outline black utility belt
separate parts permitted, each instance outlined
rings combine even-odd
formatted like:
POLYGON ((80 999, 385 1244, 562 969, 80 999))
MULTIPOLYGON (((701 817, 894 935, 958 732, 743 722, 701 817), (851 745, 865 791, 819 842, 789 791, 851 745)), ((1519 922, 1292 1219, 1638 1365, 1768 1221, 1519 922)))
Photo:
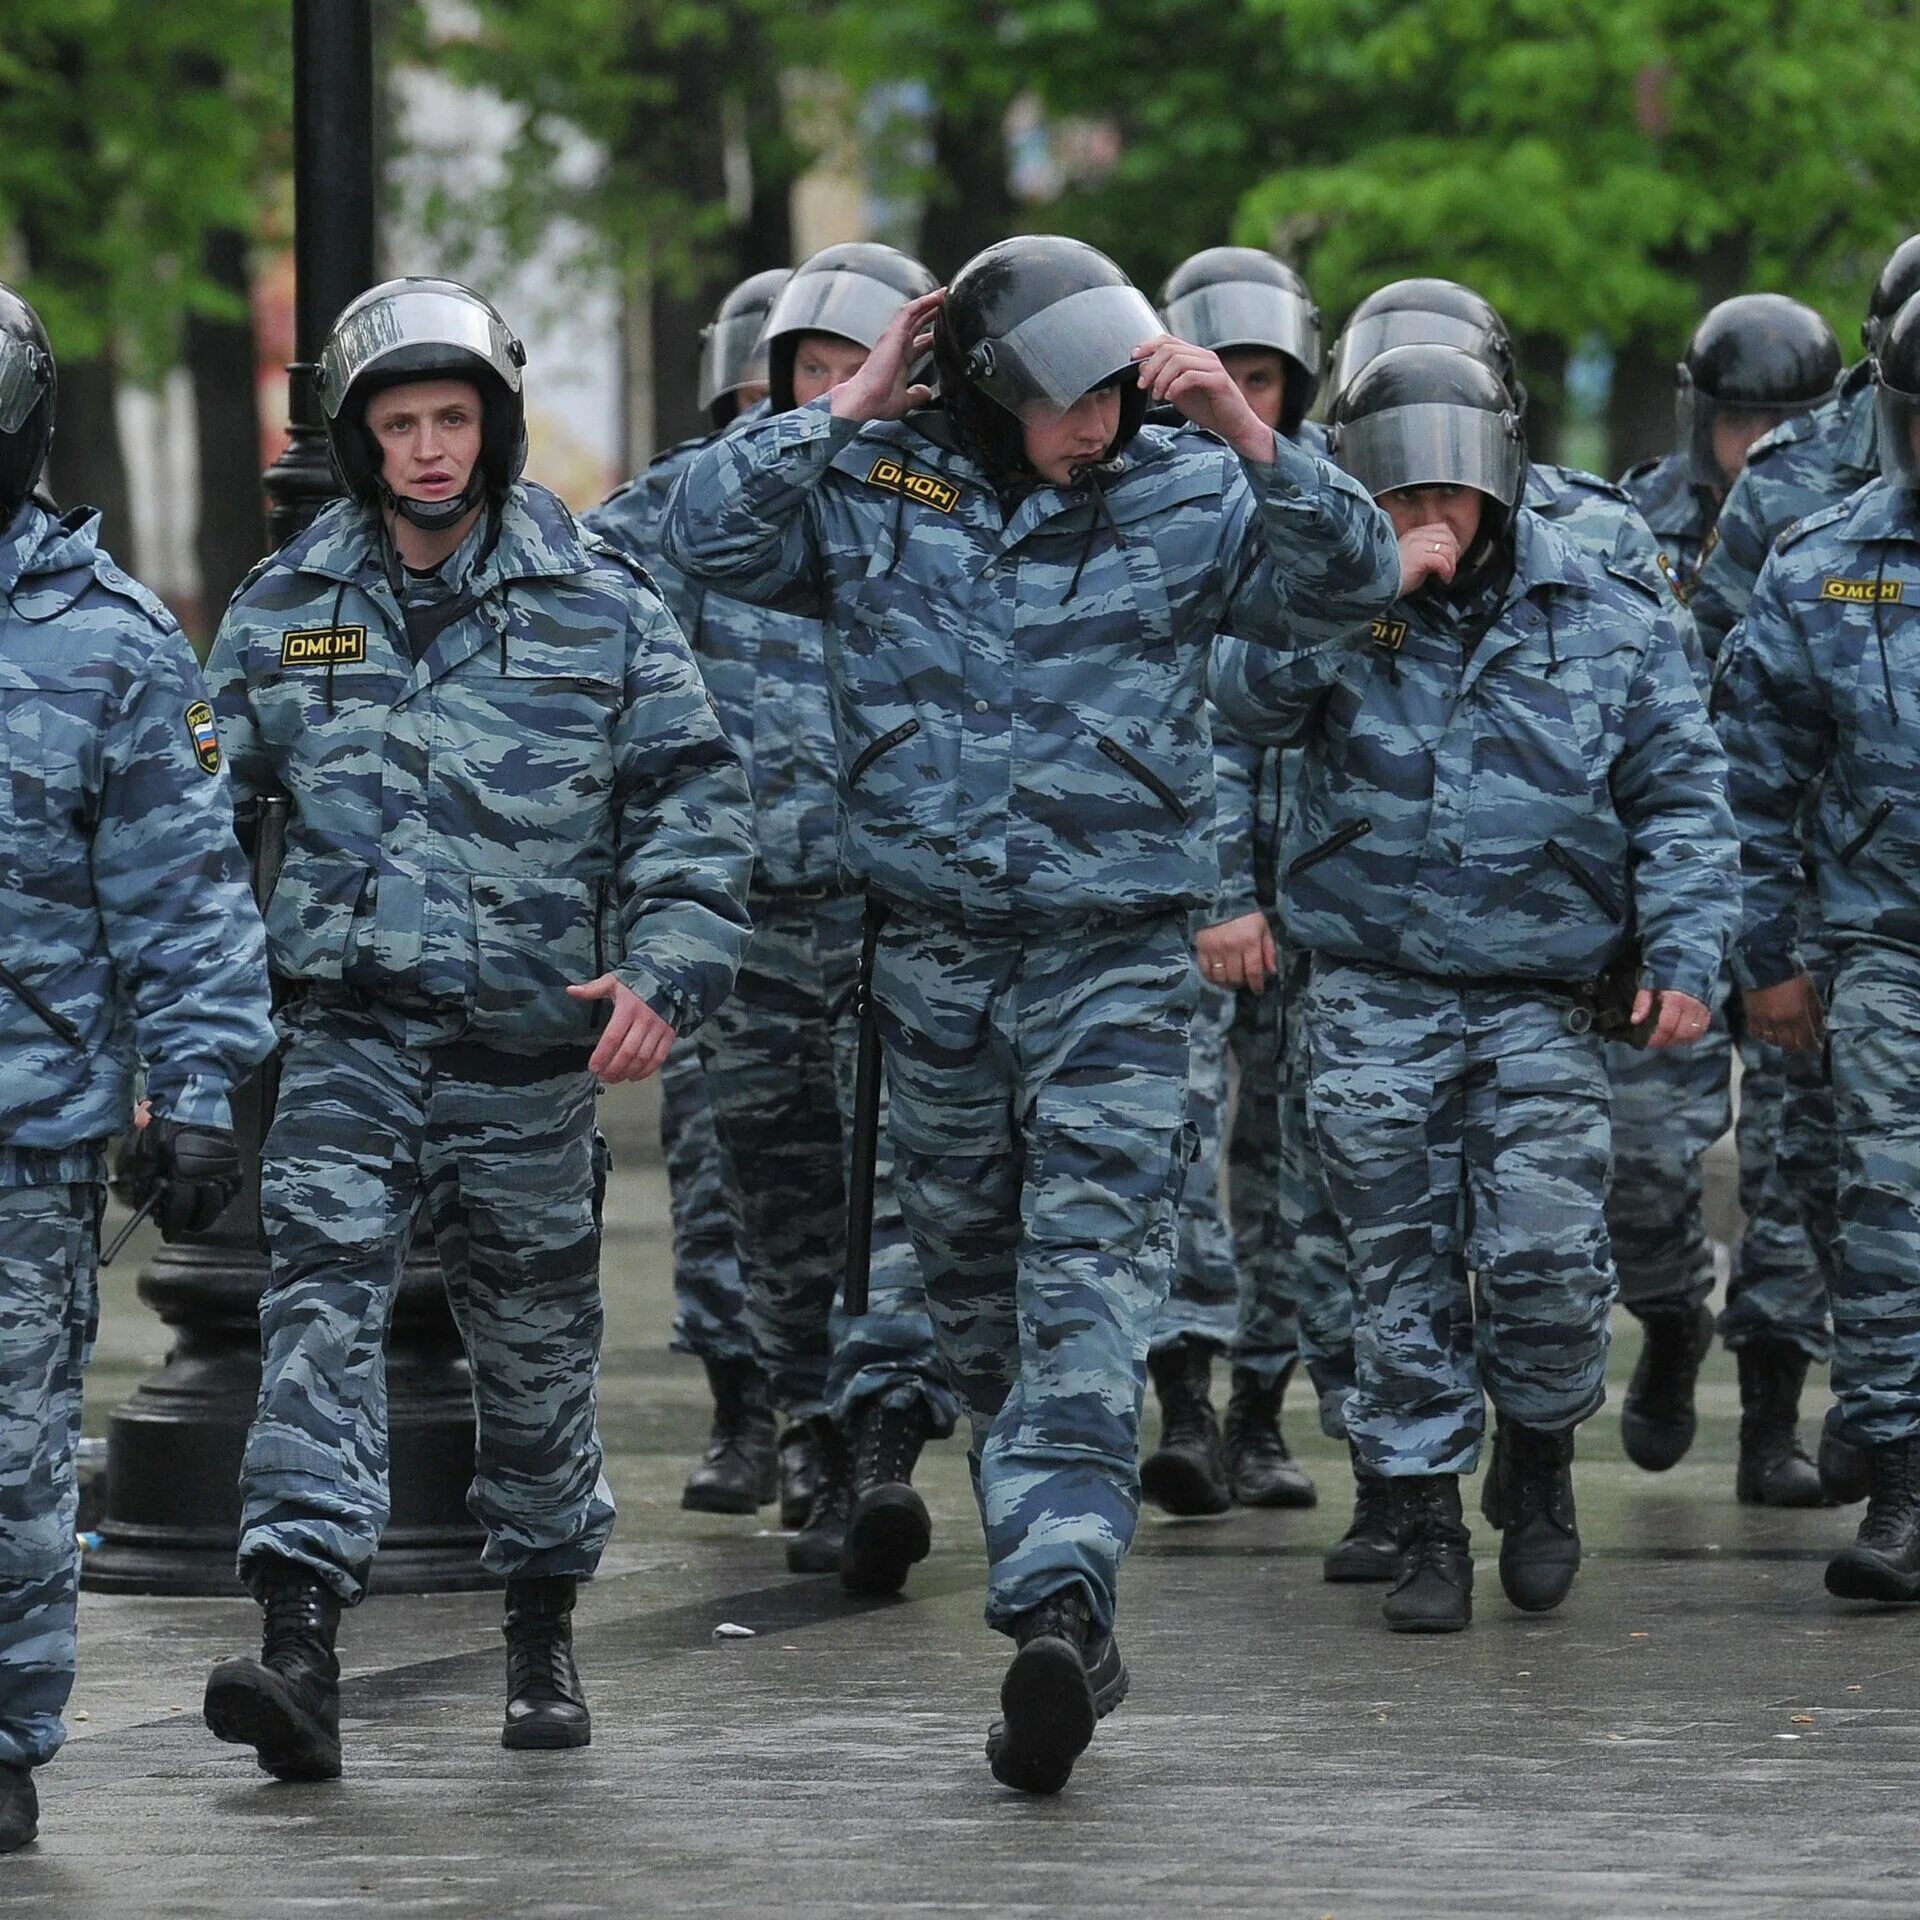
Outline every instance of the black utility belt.
POLYGON ((1638 991, 1643 951, 1634 940, 1599 975, 1577 980, 1513 974, 1442 976, 1367 960, 1345 960, 1338 962, 1389 975, 1408 975, 1452 991, 1503 992, 1566 1003, 1565 1025, 1574 1034, 1594 1033, 1603 1038, 1643 1046, 1645 1034, 1632 1023, 1632 1008, 1638 991))

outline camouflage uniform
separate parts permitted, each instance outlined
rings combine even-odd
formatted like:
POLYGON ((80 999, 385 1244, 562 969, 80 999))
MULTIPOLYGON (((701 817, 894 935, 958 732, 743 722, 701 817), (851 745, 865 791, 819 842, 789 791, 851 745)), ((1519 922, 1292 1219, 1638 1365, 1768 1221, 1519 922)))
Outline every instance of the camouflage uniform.
POLYGON ((733 997, 702 1033, 700 1047, 745 1283, 745 1313, 773 1404, 794 1420, 829 1412, 848 1427, 866 1402, 923 1410, 933 1435, 950 1434, 959 1412, 938 1357, 918 1269, 894 1195, 885 1135, 877 1173, 868 1313, 852 1323, 834 1309, 844 1269, 846 1192, 857 1040, 851 997, 861 944, 861 902, 838 854, 837 767, 819 622, 754 606, 701 587, 659 551, 667 494, 704 444, 691 441, 672 451, 597 510, 590 524, 653 570, 684 628, 724 726, 748 768, 755 806, 756 870, 750 905, 755 927, 733 997))
POLYGON ((97 517, 81 511, 59 520, 29 501, 0 534, 0 968, 0 1090, 0 1379, 7 1383, 0 1427, 0 1764, 38 1766, 63 1742, 61 1714, 74 1678, 77 1568, 73 1447, 80 1434, 82 1381, 97 1318, 95 1279, 107 1138, 130 1123, 138 1055, 156 1116, 212 1129, 232 1126, 227 1090, 272 1048, 263 937, 232 828, 230 800, 198 666, 164 607, 118 570, 96 543, 97 517))
POLYGON ((372 509, 340 502, 249 577, 224 619, 208 674, 240 795, 284 788, 293 799, 285 862, 266 914, 272 964, 298 991, 277 1114, 263 1152, 262 1199, 272 1271, 261 1305, 264 1380, 243 1469, 242 1577, 259 1591, 263 1557, 302 1562, 348 1603, 359 1599, 387 1511, 383 1333, 421 1195, 475 1379, 479 1450, 470 1503, 489 1533, 483 1564, 502 1575, 587 1574, 613 1518, 592 1417, 599 1343, 592 1081, 585 1062, 604 1007, 567 998, 564 988, 610 970, 681 1034, 694 1028, 728 992, 745 938, 750 843, 747 788, 678 631, 655 594, 539 487, 517 484, 438 572, 395 592, 383 528, 372 509))
MULTIPOLYGON (((1920 1062, 1920 908, 1910 816, 1920 783, 1912 730, 1920 689, 1910 630, 1920 598, 1920 526, 1912 495, 1877 480, 1843 502, 1808 516, 1776 541, 1721 665, 1715 702, 1730 761, 1730 794, 1742 836, 1747 893, 1735 975, 1748 988, 1780 983, 1804 966, 1803 845, 1818 891, 1817 920, 1835 972, 1827 1018, 1832 1121, 1835 1191, 1810 1181, 1813 1223, 1837 1225, 1838 1247, 1827 1255, 1834 1329, 1833 1380, 1841 1425, 1855 1442, 1877 1446, 1920 1433, 1920 1317, 1913 1275, 1920 1241, 1920 1153, 1916 1153, 1916 1076, 1920 1062)), ((1820 1159, 1792 1142, 1794 1165, 1820 1159)))
POLYGON ((1062 1589, 1083 1588, 1099 1632, 1111 1630, 1117 1571, 1136 1519, 1138 1424, 1146 1345, 1171 1275, 1176 1191, 1182 1174, 1192 968, 1187 917, 1218 893, 1203 648, 1215 631, 1312 638, 1378 610, 1397 580, 1397 553, 1385 518, 1341 475, 1281 442, 1273 466, 1249 470, 1215 442, 1147 426, 1091 487, 1036 486, 1006 505, 936 411, 858 430, 818 402, 725 436, 703 452, 677 485, 666 524, 669 555, 721 587, 825 618, 850 863, 892 905, 877 973, 901 1196, 951 1375, 973 1423, 973 1465, 990 1548, 989 1620, 1000 1627, 1062 1589))
POLYGON ((672 1349, 717 1362, 750 1360, 754 1355, 745 1317, 746 1298, 706 1077, 696 1041, 677 1041, 659 1077, 661 1145, 667 1171, 673 1251, 674 1315, 672 1349))
POLYGON ((1609 1155, 1607 1086, 1600 1042, 1570 1024, 1567 986, 1597 974, 1621 940, 1629 867, 1652 981, 1705 999, 1719 973, 1735 864, 1718 751, 1678 634, 1653 594, 1529 511, 1516 522, 1514 574, 1460 611, 1431 592, 1404 600, 1359 643, 1276 656, 1225 641, 1214 651, 1214 698, 1240 731, 1306 747, 1299 792, 1286 820, 1283 914, 1290 939, 1314 956, 1305 1016, 1312 1130, 1353 1265, 1358 1380, 1346 1421, 1368 1467, 1387 1475, 1468 1471, 1479 1451, 1483 1387, 1503 1415, 1532 1428, 1566 1429, 1600 1405, 1612 1276, 1602 1204, 1609 1155), (1469 1269, 1478 1273, 1478 1327, 1466 1292, 1469 1269))

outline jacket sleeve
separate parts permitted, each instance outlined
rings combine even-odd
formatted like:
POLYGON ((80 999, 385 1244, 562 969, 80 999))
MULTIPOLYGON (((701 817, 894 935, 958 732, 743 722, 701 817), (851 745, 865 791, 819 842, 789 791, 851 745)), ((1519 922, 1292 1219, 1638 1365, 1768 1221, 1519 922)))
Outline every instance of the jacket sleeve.
POLYGON ((815 523, 815 495, 835 456, 858 434, 859 424, 834 418, 825 399, 770 416, 717 437, 695 455, 670 492, 661 543, 666 558, 695 579, 735 598, 814 618, 825 618, 828 608, 815 523))
POLYGON ((1726 762, 1677 631, 1664 609, 1652 612, 1654 630, 1635 676, 1623 715, 1624 746, 1610 773, 1614 804, 1627 833, 1634 895, 1647 983, 1711 1002, 1738 917, 1739 851, 1726 798, 1726 762))
POLYGON ((1837 739, 1833 719, 1803 631, 1780 588, 1771 562, 1762 571, 1743 620, 1729 635, 1721 655, 1713 700, 1727 757, 1729 801, 1741 844, 1745 902, 1733 954, 1734 977, 1743 988, 1778 985, 1802 969, 1797 947, 1798 905, 1805 884, 1799 823, 1805 796, 1828 768, 1837 739))
POLYGON ((235 810, 243 811, 264 794, 279 791, 279 783, 252 710, 244 663, 249 615, 236 599, 226 611, 207 662, 206 681, 215 716, 235 810))
POLYGON ((1213 917, 1216 924, 1260 911, 1256 874, 1256 835, 1260 781, 1265 757, 1271 750, 1240 738, 1215 711, 1213 735, 1216 805, 1215 821, 1220 863, 1220 891, 1213 917))
POLYGON ((171 628, 150 643, 121 707, 108 723, 91 856, 94 887, 117 984, 131 1012, 155 1112, 185 1124, 231 1127, 228 1093, 273 1047, 264 932, 234 832, 229 780, 207 744, 206 688, 183 637, 171 628))
POLYGON ((1230 470, 1223 503, 1223 557, 1231 584, 1221 628, 1272 648, 1297 648, 1334 640, 1382 615, 1399 595, 1400 559, 1391 521, 1351 477, 1277 433, 1272 463, 1240 461, 1237 481, 1230 470))
POLYGON ((623 954, 613 971, 682 1036, 697 1027, 730 993, 751 930, 746 904, 753 863, 751 802, 745 772, 720 726, 686 642, 659 601, 637 589, 628 640, 624 703, 615 732, 616 881, 623 954))
POLYGON ((1338 678, 1349 653, 1348 647, 1324 644, 1290 651, 1250 643, 1237 635, 1222 635, 1213 642, 1209 659, 1209 694, 1227 727, 1245 741, 1275 748, 1296 744, 1310 731, 1321 703, 1338 678))

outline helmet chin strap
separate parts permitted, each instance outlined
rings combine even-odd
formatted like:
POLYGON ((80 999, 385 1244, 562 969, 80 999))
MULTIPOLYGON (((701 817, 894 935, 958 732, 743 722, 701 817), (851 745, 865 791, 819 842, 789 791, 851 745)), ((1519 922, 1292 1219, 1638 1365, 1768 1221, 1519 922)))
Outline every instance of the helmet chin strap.
POLYGON ((477 463, 467 484, 460 494, 441 501, 426 501, 399 495, 382 480, 380 485, 385 504, 416 527, 428 532, 442 532, 448 530, 484 501, 486 492, 485 478, 477 463))

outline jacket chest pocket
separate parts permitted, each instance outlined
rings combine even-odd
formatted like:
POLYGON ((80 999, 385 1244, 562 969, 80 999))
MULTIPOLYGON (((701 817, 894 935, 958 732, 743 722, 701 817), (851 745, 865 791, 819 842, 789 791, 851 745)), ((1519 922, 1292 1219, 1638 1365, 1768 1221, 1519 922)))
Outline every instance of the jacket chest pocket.
POLYGON ((79 709, 88 697, 76 691, 0 685, 0 862, 11 860, 25 873, 43 873, 85 852, 87 796, 82 758, 91 728, 90 717, 79 709))
POLYGON ((513 820, 519 832, 562 829, 568 841, 591 836, 585 825, 591 801, 611 793, 614 776, 613 736, 623 700, 621 683, 586 650, 514 646, 510 640, 503 673, 496 650, 477 657, 434 685, 430 752, 435 788, 466 793, 513 820))
POLYGON ((1571 659, 1551 674, 1529 664, 1496 669, 1479 682, 1468 697, 1474 710, 1474 763, 1477 778, 1495 781, 1500 792, 1523 805, 1528 798, 1582 800, 1604 788, 1612 756, 1595 682, 1596 663, 1571 659))

